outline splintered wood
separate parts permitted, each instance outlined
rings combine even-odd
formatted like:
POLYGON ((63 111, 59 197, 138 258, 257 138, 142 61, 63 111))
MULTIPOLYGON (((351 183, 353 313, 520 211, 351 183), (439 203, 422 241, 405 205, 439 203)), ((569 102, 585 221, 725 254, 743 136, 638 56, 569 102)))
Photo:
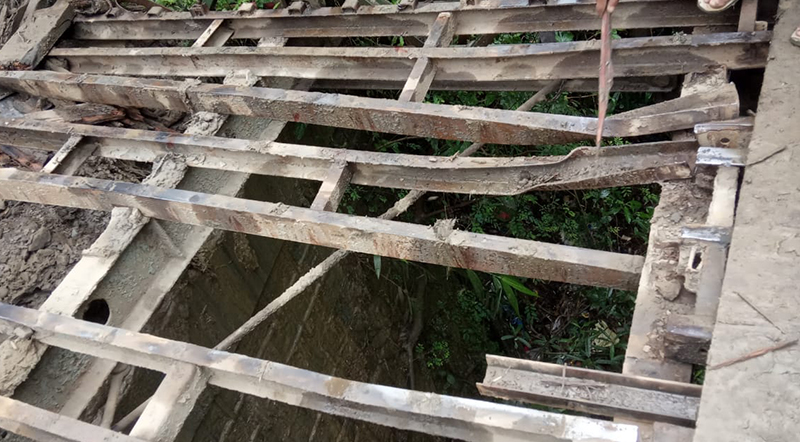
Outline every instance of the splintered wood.
MULTIPOLYGON (((598 131, 598 118, 537 112, 530 109, 555 91, 597 91, 601 41, 489 45, 498 34, 601 30, 594 3, 563 1, 533 2, 509 0, 422 2, 408 0, 396 5, 362 5, 352 0, 337 8, 297 1, 282 9, 260 9, 248 2, 235 11, 210 11, 200 2, 188 12, 174 12, 137 0, 148 12, 134 13, 120 6, 104 14, 77 17, 70 1, 60 0, 45 10, 32 0, 29 17, 0 51, 0 88, 74 104, 0 120, 0 140, 6 149, 33 149, 54 153, 39 172, 0 168, 0 199, 113 212, 110 224, 39 311, 0 303, 0 360, 16 362, 0 368, 3 391, 11 395, 35 367, 49 345, 98 358, 83 367, 60 415, 0 396, 0 426, 38 441, 174 442, 208 385, 330 414, 442 437, 470 440, 635 442, 651 436, 648 429, 668 425, 684 432, 698 420, 701 388, 687 384, 688 365, 664 359, 662 349, 651 349, 664 308, 684 293, 671 264, 684 258, 675 241, 685 222, 704 219, 707 195, 694 195, 696 167, 720 166, 707 224, 730 235, 734 212, 740 152, 715 156, 713 149, 744 141, 745 133, 725 131, 739 123, 739 91, 726 81, 695 88, 689 80, 680 97, 605 117, 602 135, 632 142, 598 150, 579 146, 564 156, 472 157, 485 144, 524 146, 580 143, 592 140, 598 131), (640 291, 623 375, 491 356, 480 392, 487 396, 646 422, 642 427, 352 381, 224 351, 297 296, 350 252, 568 283, 640 291), (392 220, 427 192, 505 196, 547 191, 589 189, 663 183, 662 206, 655 212, 648 257, 467 232, 447 222, 428 226, 392 220), (214 228, 339 249, 229 336, 215 350, 139 333, 214 228), (125 251, 142 241, 163 242, 174 256, 147 286, 133 293, 142 305, 114 310, 117 329, 72 318, 117 268, 139 269, 124 258, 125 251), (444 140, 472 141, 472 146, 452 157, 375 152, 369 145, 345 149, 275 142, 287 122, 444 140), (108 377, 118 362, 167 374, 154 396, 137 409, 142 413, 128 436, 73 419, 91 420, 86 411, 102 397, 108 377), (243 185, 200 191, 175 189, 190 168, 318 181, 320 189, 308 208, 230 196, 243 185), (425 103, 430 90, 540 91, 518 110, 425 103), (378 219, 337 213, 340 202, 351 184, 411 191, 378 219), (72 175, 90 156, 154 164, 152 175, 141 184, 72 175), (154 123, 158 130, 125 129, 138 108, 194 114, 184 134, 154 123), (216 135, 230 115, 274 120, 261 141, 216 135), (403 35, 416 41, 400 47, 335 47, 342 38, 383 38, 403 35), (328 90, 398 90, 397 100, 324 92, 328 90), (187 237, 202 238, 187 245, 176 244, 161 221, 174 222, 187 237), (665 134, 693 129, 698 136, 660 142, 665 134), (666 213, 666 204, 686 203, 680 214, 666 213), (41 64, 57 72, 31 70, 41 64)), ((755 30, 756 0, 746 0, 744 9, 706 15, 690 0, 621 1, 614 11, 614 26, 626 30, 701 27, 710 32, 607 40, 614 54, 615 91, 673 92, 682 78, 712 70, 765 68, 772 34, 755 30)), ((724 245, 705 267, 714 282, 697 291, 695 314, 713 317, 724 267, 724 245)), ((686 355, 701 362, 711 331, 686 355)), ((721 372, 745 358, 727 363, 715 358, 721 372)))

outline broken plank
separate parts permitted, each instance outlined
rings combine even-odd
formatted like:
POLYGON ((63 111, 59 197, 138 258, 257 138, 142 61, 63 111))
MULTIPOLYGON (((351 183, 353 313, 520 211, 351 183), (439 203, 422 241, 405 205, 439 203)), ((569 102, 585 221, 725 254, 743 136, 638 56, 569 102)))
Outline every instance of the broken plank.
POLYGON ((15 434, 32 440, 54 442, 145 442, 144 440, 119 433, 57 414, 4 396, 0 396, 0 427, 15 434))
POLYGON ((24 118, 31 120, 37 120, 53 122, 75 123, 82 124, 96 124, 123 119, 126 115, 124 111, 113 106, 91 103, 82 103, 80 104, 25 114, 24 118))
POLYGON ((692 426, 696 419, 700 400, 701 386, 585 369, 504 357, 487 355, 487 368, 484 380, 476 386, 482 395, 572 410, 611 417, 625 417, 650 420, 692 426))
MULTIPOLYGON (((212 11, 201 17, 193 17, 189 12, 168 12, 154 18, 141 14, 121 14, 116 17, 95 16, 77 18, 74 27, 74 39, 118 39, 121 34, 130 39, 151 40, 195 40, 214 19, 229 20, 235 39, 258 39, 264 37, 356 37, 409 35, 425 36, 439 13, 448 12, 453 14, 456 35, 473 35, 547 31, 599 30, 600 22, 592 4, 555 2, 530 5, 526 2, 511 4, 502 0, 485 0, 464 8, 458 2, 433 2, 399 11, 396 5, 360 6, 357 14, 347 12, 338 7, 313 9, 301 15, 291 15, 283 9, 269 10, 262 9, 243 16, 235 12, 212 11)), ((657 1, 621 1, 614 12, 615 26, 623 29, 736 25, 738 18, 736 12, 731 10, 718 14, 706 14, 699 10, 692 0, 661 0, 657 1)))
POLYGON ((310 207, 313 210, 319 210, 336 212, 347 187, 350 183, 352 176, 352 170, 348 164, 340 162, 331 166, 327 178, 323 181, 319 190, 315 198, 310 207))
MULTIPOLYGON (((186 111, 206 111, 224 114, 242 115, 398 134, 502 144, 556 144, 591 139, 596 129, 596 118, 409 102, 343 95, 264 88, 242 87, 123 77, 80 75, 36 71, 32 72, 0 72, 0 86, 39 96, 128 106, 186 111)), ((658 115, 609 120, 605 127, 605 137, 629 137, 682 129, 712 120, 732 106, 728 100, 699 109, 692 108, 670 113, 670 119, 658 115)))
POLYGON ((51 7, 35 11, 31 20, 27 20, 16 32, 0 49, 0 69, 31 69, 35 68, 71 24, 71 20, 75 15, 75 11, 68 0, 61 0, 51 7))
POLYGON ((342 249, 364 253, 495 273, 588 285, 629 289, 636 288, 643 257, 475 233, 339 214, 258 201, 129 183, 28 172, 12 169, 0 169, 0 197, 5 199, 107 211, 115 207, 136 208, 148 217, 342 249))
POLYGON ((65 175, 71 175, 75 174, 82 164, 92 155, 93 151, 91 147, 80 144, 83 140, 83 136, 71 136, 64 144, 44 166, 41 173, 53 173, 65 175))
MULTIPOLYGON (((150 48, 56 48, 48 56, 68 61, 72 73, 144 76, 214 77, 226 75, 231 69, 247 69, 260 76, 340 80, 405 81, 418 59, 427 58, 435 63, 440 81, 474 81, 486 83, 496 82, 591 78, 598 78, 596 64, 600 50, 600 42, 596 40, 537 44, 497 45, 486 47, 403 47, 393 48, 371 47, 261 47, 187 48, 178 47, 150 48)), ((615 77, 664 76, 706 71, 711 66, 725 65, 730 69, 760 68, 766 65, 770 31, 751 33, 727 33, 618 39, 613 41, 615 77)))
POLYGON ((329 172, 332 162, 347 163, 352 173, 351 182, 360 185, 469 194, 511 195, 532 191, 586 189, 651 183, 691 177, 697 145, 693 141, 648 143, 609 147, 595 153, 589 147, 577 148, 566 156, 457 158, 387 153, 246 140, 197 135, 186 135, 108 127, 47 123, 0 119, 0 132, 7 145, 50 150, 58 149, 69 134, 87 137, 98 156, 144 162, 153 162, 166 153, 180 155, 188 166, 324 181, 329 179, 329 172))
POLYGON ((12 328, 25 327, 34 331, 34 338, 44 343, 69 350, 162 372, 169 372, 176 363, 193 365, 209 374, 209 384, 227 389, 331 414, 391 427, 470 441, 500 440, 526 442, 559 442, 589 440, 608 442, 636 442, 638 435, 635 427, 587 418, 558 414, 494 403, 401 389, 342 379, 265 360, 205 348, 198 346, 6 304, 0 304, 0 323, 12 328))

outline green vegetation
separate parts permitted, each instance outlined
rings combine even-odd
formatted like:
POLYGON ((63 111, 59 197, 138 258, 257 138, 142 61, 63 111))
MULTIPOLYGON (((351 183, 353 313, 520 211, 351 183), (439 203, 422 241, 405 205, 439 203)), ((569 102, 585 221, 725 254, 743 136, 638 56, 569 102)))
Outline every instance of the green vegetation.
MULTIPOLYGON (((620 372, 634 306, 635 294, 623 291, 579 286, 452 269, 445 272, 434 267, 376 257, 370 263, 378 279, 384 279, 399 287, 407 287, 411 268, 428 274, 429 280, 424 312, 425 328, 414 350, 417 360, 435 375, 439 389, 469 395, 474 395, 474 382, 483 376, 484 354, 499 354, 620 372)), ((457 228, 476 232, 626 253, 643 254, 646 249, 650 219, 658 199, 658 186, 642 186, 580 191, 542 192, 510 197, 482 197, 431 193, 400 217, 403 221, 430 224, 442 218, 457 219, 457 228)), ((386 152, 448 156, 464 150, 471 143, 376 133, 359 133, 359 142, 325 140, 330 145, 351 148, 366 148, 386 152)), ((506 109, 515 109, 531 96, 529 92, 452 92, 432 91, 425 102, 506 109)), ((339 210, 351 214, 377 216, 405 195, 407 191, 351 185, 339 210)), ((535 106, 533 111, 570 115, 595 116, 598 108, 596 94, 559 91, 535 106)), ((580 144, 523 146, 486 145, 477 156, 514 156, 565 155, 580 144)), ((647 93, 613 93, 609 105, 609 113, 616 113, 655 103, 655 97, 647 93)), ((352 46, 403 46, 409 42, 400 36, 391 38, 350 38, 343 43, 352 46)), ((502 34, 494 39, 495 44, 538 43, 538 34, 502 34)), ((557 42, 597 38, 596 32, 556 32, 557 42)), ((187 9, 195 0, 159 0, 173 9, 187 9)), ((236 9, 244 0, 216 0, 215 9, 236 9)), ((291 133, 298 140, 307 138, 307 124, 294 124, 291 133)), ((396 99, 397 91, 366 91, 367 96, 396 99)), ((273 7, 275 3, 258 0, 259 8, 273 7)), ((609 145, 623 144, 622 140, 606 140, 609 145)), ((697 371, 694 380, 702 380, 703 372, 697 371)))

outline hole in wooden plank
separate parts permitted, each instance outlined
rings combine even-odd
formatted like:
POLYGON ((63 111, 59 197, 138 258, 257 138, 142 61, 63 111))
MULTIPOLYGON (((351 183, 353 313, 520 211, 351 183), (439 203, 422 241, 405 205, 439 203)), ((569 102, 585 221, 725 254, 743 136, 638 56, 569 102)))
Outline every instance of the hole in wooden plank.
POLYGON ((700 252, 696 252, 694 256, 692 262, 692 269, 698 269, 700 265, 702 262, 702 255, 700 252))
POLYGON ((82 316, 84 320, 100 324, 107 324, 110 317, 110 309, 108 303, 103 299, 97 299, 90 302, 82 316))

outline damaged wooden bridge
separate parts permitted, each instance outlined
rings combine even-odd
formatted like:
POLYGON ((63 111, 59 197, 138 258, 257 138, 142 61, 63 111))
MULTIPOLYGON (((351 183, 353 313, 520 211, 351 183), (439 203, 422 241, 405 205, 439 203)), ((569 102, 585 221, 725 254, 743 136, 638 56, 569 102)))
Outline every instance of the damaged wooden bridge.
MULTIPOLYGON (((754 0, 718 14, 703 14, 692 0, 622 0, 613 16, 615 28, 642 31, 613 41, 616 92, 665 92, 675 98, 606 118, 602 135, 627 141, 611 148, 580 147, 561 157, 474 157, 484 144, 536 145, 590 142, 598 130, 597 118, 531 112, 531 107, 555 91, 597 91, 600 40, 508 45, 490 45, 496 34, 599 30, 594 1, 472 0, 374 5, 348 0, 336 7, 300 1, 267 11, 246 2, 236 11, 212 12, 199 3, 188 12, 174 12, 144 0, 145 11, 133 12, 117 6, 103 14, 88 15, 65 0, 32 13, 0 51, 0 90, 53 101, 58 109, 0 118, 0 145, 50 154, 42 169, 0 168, 0 199, 112 212, 108 227, 39 310, 1 304, 0 317, 0 428, 38 441, 175 441, 207 386, 390 427, 469 441, 706 441, 717 416, 702 407, 709 399, 701 386, 690 384, 692 365, 706 365, 715 327, 736 212, 741 167, 764 163, 770 155, 748 156, 750 139, 759 139, 760 120, 745 112, 730 72, 784 69, 786 45, 770 46, 776 35, 786 41, 790 25, 762 13, 754 0), (559 282, 639 291, 622 375, 491 356, 480 393, 512 404, 458 398, 355 381, 237 354, 235 344, 352 252, 559 282), (461 231, 443 219, 432 227, 393 220, 427 192, 496 195, 661 183, 661 202, 654 215, 646 257, 461 231), (153 315, 214 228, 338 249, 213 349, 143 333, 153 315), (366 144, 356 150, 277 142, 286 122, 474 143, 452 157, 384 153, 366 144), (104 326, 76 318, 115 272, 139 271, 121 254, 142 241, 159 244, 166 264, 152 270, 151 285, 126 288, 128 301, 115 307, 115 322, 104 326), (44 361, 48 346, 89 356, 62 407, 35 406, 14 397, 14 393, 44 361), (309 207, 241 198, 236 192, 249 174, 316 181, 320 190, 309 207), (115 416, 118 369, 129 365, 166 374, 156 393, 127 417, 115 416), (424 102, 429 90, 489 90, 537 92, 520 109, 491 109, 424 102), (187 130, 111 126, 90 111, 98 104, 104 109, 139 108, 192 114, 187 130), (350 184, 410 191, 381 217, 358 217, 336 211, 350 184), (77 175, 80 166, 92 156, 154 164, 151 174, 141 184, 77 175), (261 139, 239 139, 220 132, 230 115, 270 120, 261 139), (209 190, 180 184, 190 169, 236 173, 229 187, 209 190), (347 37, 414 37, 419 44, 402 47, 358 47, 345 45, 347 37), (359 96, 364 89, 398 90, 397 101, 359 96), (524 402, 578 411, 579 415, 540 411, 520 405, 524 402)), ((780 7, 787 18, 800 16, 797 0, 783 0, 780 7)), ((795 74, 787 87, 796 92, 800 81, 795 74)))

